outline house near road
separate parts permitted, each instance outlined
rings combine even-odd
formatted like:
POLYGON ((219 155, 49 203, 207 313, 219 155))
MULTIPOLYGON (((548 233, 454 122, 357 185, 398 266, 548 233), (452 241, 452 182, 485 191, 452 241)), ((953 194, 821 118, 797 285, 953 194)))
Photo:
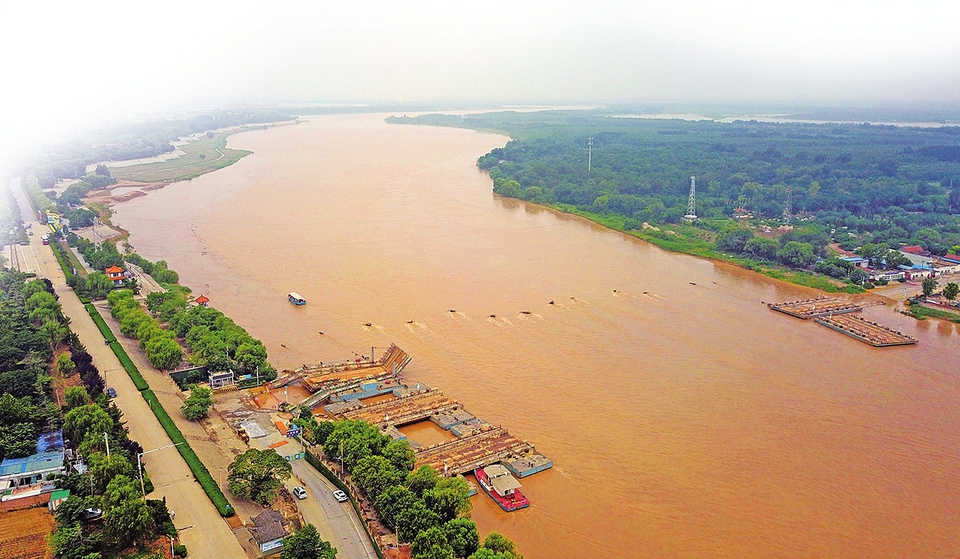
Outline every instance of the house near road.
POLYGON ((278 512, 272 509, 268 509, 251 519, 254 526, 249 529, 263 554, 270 554, 279 552, 283 545, 283 538, 288 535, 286 529, 283 524, 284 520, 283 516, 278 512))

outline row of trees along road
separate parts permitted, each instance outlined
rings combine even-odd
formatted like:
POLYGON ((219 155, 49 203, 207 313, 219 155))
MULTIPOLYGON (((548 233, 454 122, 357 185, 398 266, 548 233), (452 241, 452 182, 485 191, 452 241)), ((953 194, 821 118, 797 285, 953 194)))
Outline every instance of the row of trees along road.
POLYGON ((0 270, 0 391, 0 459, 34 455, 38 434, 62 428, 65 443, 82 460, 86 468, 82 474, 71 468, 53 479, 59 488, 70 490, 71 494, 56 510, 57 526, 49 540, 56 559, 87 559, 134 554, 137 548, 155 541, 164 534, 176 535, 164 502, 143 499, 134 466, 137 454, 144 451, 139 444, 129 439, 122 420, 122 413, 103 393, 104 383, 89 354, 69 327, 48 280, 29 280, 24 273, 0 270), (103 516, 92 514, 90 510, 100 510, 103 516))

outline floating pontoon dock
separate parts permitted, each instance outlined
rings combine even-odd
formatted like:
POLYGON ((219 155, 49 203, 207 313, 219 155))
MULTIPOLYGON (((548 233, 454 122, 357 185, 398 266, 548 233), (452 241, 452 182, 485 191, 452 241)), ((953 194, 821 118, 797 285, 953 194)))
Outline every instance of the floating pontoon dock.
POLYGON ((876 347, 886 347, 917 344, 918 340, 890 329, 882 325, 866 320, 859 316, 847 315, 842 316, 822 317, 815 319, 817 323, 852 337, 876 347))

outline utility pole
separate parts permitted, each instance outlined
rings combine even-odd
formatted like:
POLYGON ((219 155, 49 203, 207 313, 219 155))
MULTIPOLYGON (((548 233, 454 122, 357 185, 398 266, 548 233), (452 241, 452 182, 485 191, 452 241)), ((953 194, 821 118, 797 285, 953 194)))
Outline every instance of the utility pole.
POLYGON ((152 452, 154 452, 165 449, 178 446, 185 443, 184 442, 168 445, 140 453, 137 454, 137 466, 139 474, 141 489, 142 494, 145 500, 145 487, 143 479, 143 473, 141 457, 152 452))
POLYGON ((110 453, 108 436, 106 432, 103 433, 104 436, 106 448, 106 454, 109 459, 110 453))

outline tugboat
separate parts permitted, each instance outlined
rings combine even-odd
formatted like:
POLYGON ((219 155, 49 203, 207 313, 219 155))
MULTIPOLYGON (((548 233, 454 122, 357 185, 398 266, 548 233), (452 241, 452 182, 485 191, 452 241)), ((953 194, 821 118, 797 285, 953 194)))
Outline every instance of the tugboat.
POLYGON ((295 305, 300 306, 305 305, 307 301, 300 295, 295 292, 290 292, 288 295, 288 300, 295 305))
POLYGON ((474 470, 474 474, 484 491, 505 511, 509 512, 528 507, 531 503, 518 489, 522 486, 510 473, 505 466, 500 463, 474 470))

